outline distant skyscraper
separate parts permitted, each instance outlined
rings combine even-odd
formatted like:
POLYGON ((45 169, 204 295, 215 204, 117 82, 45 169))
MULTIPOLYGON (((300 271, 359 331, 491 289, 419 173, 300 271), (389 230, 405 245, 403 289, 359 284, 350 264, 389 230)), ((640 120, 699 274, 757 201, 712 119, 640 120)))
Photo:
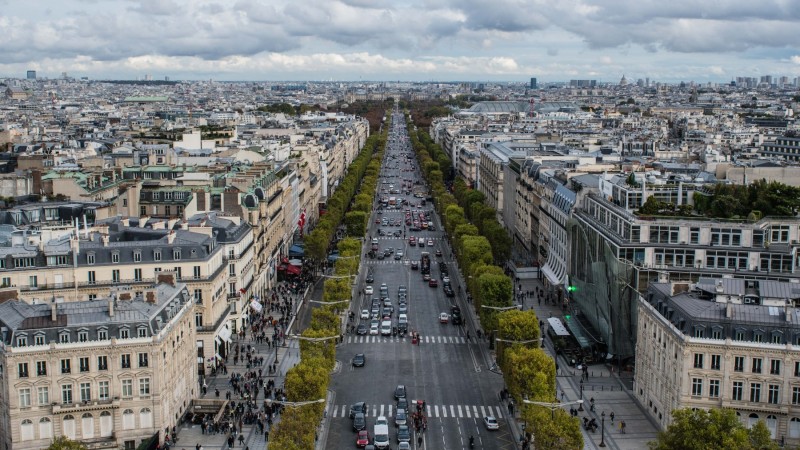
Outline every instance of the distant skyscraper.
POLYGON ((26 75, 27 79, 31 80, 32 79, 36 79, 37 77, 36 71, 34 70, 28 70, 26 75))
POLYGON ((538 87, 537 78, 532 78, 534 77, 530 78, 530 89, 538 89, 538 87))

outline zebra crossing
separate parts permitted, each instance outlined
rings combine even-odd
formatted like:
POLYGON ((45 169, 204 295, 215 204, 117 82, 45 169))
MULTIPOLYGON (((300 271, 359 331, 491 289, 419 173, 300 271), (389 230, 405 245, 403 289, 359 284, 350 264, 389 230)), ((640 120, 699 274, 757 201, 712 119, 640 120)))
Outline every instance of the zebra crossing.
MULTIPOLYGON (((348 336, 345 343, 395 343, 410 342, 411 338, 408 336, 402 337, 394 336, 361 335, 363 336, 348 336)), ((461 336, 421 336, 421 344, 463 344, 467 343, 466 337, 461 336)))
MULTIPOLYGON (((425 413, 428 418, 464 418, 468 419, 477 418, 482 418, 486 416, 493 416, 499 420, 503 418, 503 412, 501 406, 497 405, 492 406, 488 405, 433 405, 427 404, 425 413)), ((392 417, 396 410, 395 404, 383 404, 379 405, 368 405, 367 417, 376 417, 381 416, 392 417)), ((336 405, 332 410, 333 418, 348 418, 350 405, 336 405)), ((408 403, 412 406, 416 404, 416 400, 412 400, 408 403)))

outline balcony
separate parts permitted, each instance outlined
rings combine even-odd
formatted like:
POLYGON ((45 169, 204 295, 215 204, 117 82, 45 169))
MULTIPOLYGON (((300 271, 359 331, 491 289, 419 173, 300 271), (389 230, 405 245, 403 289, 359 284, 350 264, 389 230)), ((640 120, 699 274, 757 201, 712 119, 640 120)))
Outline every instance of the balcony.
POLYGON ((52 408, 52 414, 56 414, 77 413, 95 410, 106 410, 109 408, 119 409, 120 405, 120 401, 119 397, 114 397, 107 400, 94 400, 67 404, 55 403, 55 402, 51 404, 52 408))

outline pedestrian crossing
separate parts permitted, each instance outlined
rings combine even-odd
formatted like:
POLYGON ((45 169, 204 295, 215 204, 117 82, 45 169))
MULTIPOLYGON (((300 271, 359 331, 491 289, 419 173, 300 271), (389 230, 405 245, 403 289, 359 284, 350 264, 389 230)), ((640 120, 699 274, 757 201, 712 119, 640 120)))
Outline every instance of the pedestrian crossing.
MULTIPOLYGON (((426 404, 425 408, 426 417, 431 418, 457 418, 476 419, 488 416, 493 416, 498 420, 503 418, 503 410, 501 406, 497 405, 437 405, 426 404)), ((367 414, 368 417, 376 417, 381 416, 392 417, 396 410, 395 404, 382 404, 380 405, 368 405, 367 414)), ((336 405, 333 409, 333 418, 348 418, 350 405, 336 405)), ((409 403, 412 413, 415 409, 416 400, 411 400, 409 403)))
MULTIPOLYGON (((398 336, 389 336, 364 335, 360 336, 347 336, 346 343, 396 343, 411 342, 411 336, 400 337, 398 336)), ((421 344, 464 344, 468 342, 464 336, 421 336, 421 344)))

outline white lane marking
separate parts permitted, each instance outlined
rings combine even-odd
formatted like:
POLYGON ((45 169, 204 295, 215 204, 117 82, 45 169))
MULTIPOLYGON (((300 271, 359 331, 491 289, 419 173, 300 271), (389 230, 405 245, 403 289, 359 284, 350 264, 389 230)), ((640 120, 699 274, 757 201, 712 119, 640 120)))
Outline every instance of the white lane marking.
POLYGON ((457 405, 458 415, 459 418, 463 418, 463 415, 461 405, 457 405))

